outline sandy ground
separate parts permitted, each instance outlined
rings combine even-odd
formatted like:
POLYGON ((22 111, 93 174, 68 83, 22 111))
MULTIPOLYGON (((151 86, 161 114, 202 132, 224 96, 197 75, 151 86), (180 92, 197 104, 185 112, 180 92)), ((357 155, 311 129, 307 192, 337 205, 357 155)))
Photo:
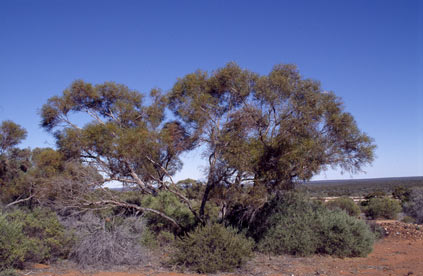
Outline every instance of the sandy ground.
MULTIPOLYGON (((214 274, 231 276, 240 275, 273 276, 279 275, 300 276, 323 275, 331 276, 352 275, 386 276, 389 275, 401 276, 410 275, 417 276, 415 275, 423 276, 423 226, 417 227, 414 225, 401 223, 394 221, 379 221, 378 223, 382 225, 388 233, 387 237, 379 241, 375 244, 373 252, 365 258, 347 258, 343 259, 326 256, 317 256, 301 258, 289 256, 283 256, 271 257, 264 255, 258 255, 252 260, 242 269, 233 273, 214 274)), ((36 265, 30 270, 24 271, 23 274, 34 276, 171 276, 200 275, 198 274, 185 274, 181 273, 149 268, 139 268, 126 271, 81 271, 73 269, 66 269, 58 267, 52 267, 41 265, 36 265)))

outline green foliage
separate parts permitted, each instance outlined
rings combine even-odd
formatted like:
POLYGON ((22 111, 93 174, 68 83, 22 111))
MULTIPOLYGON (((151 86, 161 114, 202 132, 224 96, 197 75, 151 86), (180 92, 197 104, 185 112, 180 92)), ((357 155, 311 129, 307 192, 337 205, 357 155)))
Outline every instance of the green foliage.
POLYGON ((305 256, 315 253, 319 245, 319 238, 314 231, 317 218, 317 214, 311 210, 307 210, 305 213, 304 211, 292 216, 278 216, 278 215, 268 218, 275 224, 263 235, 258 244, 259 251, 268 253, 279 254, 287 254, 305 256))
POLYGON ((28 149, 23 149, 13 148, 0 155, 0 187, 1 191, 0 196, 0 201, 5 204, 7 204, 16 200, 26 198, 30 195, 31 189, 31 180, 28 173, 32 165, 31 160, 31 151, 28 149))
POLYGON ((381 198, 386 197, 386 192, 382 190, 378 190, 380 189, 376 190, 364 196, 364 199, 369 200, 373 198, 381 198))
POLYGON ((195 200, 201 200, 202 195, 204 192, 205 185, 202 183, 200 181, 188 178, 188 179, 181 180, 177 182, 177 186, 179 186, 187 197, 187 198, 195 200))
POLYGON ((360 208, 351 198, 347 197, 343 197, 337 198, 333 200, 328 202, 326 205, 329 209, 334 209, 338 208, 347 212, 350 216, 357 217, 359 216, 361 212, 360 208))
MULTIPOLYGON (((66 159, 81 160, 100 170, 106 181, 118 181, 136 188, 143 194, 155 195, 162 190, 173 191, 181 202, 189 208, 198 222, 205 223, 210 219, 206 211, 208 203, 214 194, 223 214, 240 198, 245 201, 260 202, 276 191, 293 188, 298 181, 310 179, 313 175, 330 166, 338 166, 347 171, 354 172, 373 160, 374 145, 372 138, 359 130, 351 114, 345 112, 342 101, 331 92, 324 91, 319 82, 302 77, 295 65, 285 64, 276 65, 268 75, 260 75, 241 68, 236 63, 231 63, 210 73, 198 71, 178 79, 168 95, 162 95, 158 88, 150 91, 150 106, 143 105, 143 95, 121 84, 111 82, 95 85, 79 80, 75 81, 59 96, 51 97, 41 109, 42 127, 55 135, 58 150, 66 159), (204 143, 209 162, 208 179, 204 186, 195 185, 184 191, 181 187, 172 183, 171 178, 181 167, 180 154, 204 143), (74 113, 91 117, 92 121, 82 127, 71 120, 74 113), (164 120, 166 106, 173 111, 179 121, 164 120), (259 194, 244 188, 253 182, 259 194), (194 208, 189 200, 200 198, 201 203, 194 208)), ((164 209, 149 210, 114 202, 106 192, 93 202, 131 208, 144 212, 160 212, 164 209)), ((190 223, 185 215, 177 218, 161 213, 161 217, 181 229, 190 223)), ((86 201, 89 196, 78 195, 86 201)), ((73 202, 73 207, 81 202, 73 202)))
POLYGON ((12 267, 17 268, 21 268, 25 259, 28 250, 27 246, 27 242, 23 233, 22 228, 22 224, 17 221, 9 221, 6 214, 0 212, 0 270, 12 267))
POLYGON ((365 257, 371 252, 375 237, 364 221, 355 218, 347 215, 343 212, 335 210, 333 211, 323 211, 319 218, 318 224, 320 229, 319 233, 320 243, 316 251, 318 253, 327 254, 342 257, 365 257))
POLYGON ((252 257, 252 250, 253 242, 242 235, 236 233, 235 229, 229 229, 220 224, 212 224, 201 227, 197 227, 194 231, 189 233, 179 241, 176 241, 176 251, 171 262, 179 265, 183 265, 194 271, 201 273, 213 273, 217 271, 230 271, 243 265, 248 259, 252 257))
POLYGON ((423 224, 423 188, 416 188, 412 190, 409 201, 405 203, 404 208, 405 213, 415 219, 416 223, 423 224))
POLYGON ((17 124, 11 121, 7 120, 8 121, 3 121, 0 126, 0 154, 4 153, 7 150, 15 146, 20 143, 23 139, 25 139, 27 135, 27 131, 23 128, 17 124))
POLYGON ((165 247, 172 246, 175 240, 175 235, 174 233, 163 230, 158 233, 154 232, 147 228, 143 231, 141 238, 141 244, 146 247, 148 248, 155 249, 160 247, 161 248, 165 247))
POLYGON ((341 257, 345 257, 366 256, 372 249, 372 245, 374 240, 374 236, 364 222, 348 215, 339 209, 331 210, 320 204, 312 201, 300 194, 294 193, 285 193, 284 195, 275 198, 258 213, 254 222, 250 225, 249 232, 255 239, 258 243, 258 249, 264 252, 276 254, 282 254, 286 253, 295 255, 306 256, 314 253, 334 255, 341 257))
POLYGON ((143 232, 140 239, 141 245, 152 249, 157 248, 159 245, 157 238, 157 234, 150 230, 151 229, 146 228, 143 232))
POLYGON ((175 236, 173 233, 166 231, 161 231, 157 236, 157 241, 160 247, 164 246, 173 244, 173 243, 175 240, 175 236))
POLYGON ((414 217, 408 216, 404 216, 402 220, 401 221, 405 223, 410 223, 408 224, 415 223, 416 221, 416 219, 412 218, 414 217))
POLYGON ((393 191, 392 194, 393 198, 397 199, 401 201, 401 204, 403 204, 409 201, 410 199, 411 194, 412 190, 410 188, 402 186, 396 186, 393 191))
POLYGON ((371 218, 374 219, 382 218, 389 219, 396 219, 396 218, 398 214, 402 209, 400 204, 397 200, 385 197, 380 198, 374 197, 367 201, 369 202, 365 205, 367 205, 365 208, 365 212, 366 216, 371 218))
POLYGON ((26 198, 29 194, 27 186, 28 186, 27 171, 31 168, 30 156, 31 151, 28 149, 19 149, 14 146, 18 145, 23 139, 26 139, 27 131, 12 121, 3 121, 0 125, 0 202, 7 204, 18 199, 26 198))
POLYGON ((305 194, 294 192, 286 192, 281 195, 276 196, 269 200, 262 208, 252 213, 256 214, 252 217, 248 216, 248 214, 239 213, 236 219, 246 218, 247 223, 242 220, 236 221, 231 221, 232 224, 241 226, 248 229, 247 235, 255 239, 253 240, 259 241, 270 228, 275 225, 277 220, 285 216, 296 216, 299 214, 308 213, 312 213, 314 209, 321 208, 322 204, 316 201, 312 201, 305 194))
MULTIPOLYGON (((164 191, 165 192, 159 192, 156 196, 150 195, 142 197, 141 206, 151 208, 159 211, 177 220, 183 228, 187 229, 192 228, 195 223, 195 218, 193 214, 186 205, 180 202, 180 201, 173 193, 164 191)), ((157 233, 164 230, 169 231, 175 231, 174 226, 167 220, 160 216, 153 213, 147 213, 146 216, 148 220, 148 225, 150 229, 157 233)))
MULTIPOLYGON (((76 189, 66 189, 67 185, 62 185, 62 192, 68 192, 66 205, 81 206, 81 201, 95 202, 99 205, 109 204, 145 212, 162 212, 157 210, 154 211, 127 205, 124 201, 116 202, 111 193, 93 193, 92 191, 110 181, 119 181, 127 186, 135 189, 141 194, 155 195, 166 186, 170 189, 170 179, 182 165, 178 155, 192 148, 192 139, 178 121, 165 121, 165 108, 167 104, 167 98, 157 89, 151 90, 149 99, 150 105, 144 105, 142 94, 123 85, 110 82, 94 85, 77 79, 59 96, 51 97, 41 109, 42 125, 46 130, 54 134, 57 142, 59 152, 63 154, 66 160, 77 160, 101 171, 103 178, 95 183, 95 187, 89 186, 89 181, 82 182, 78 189, 83 193, 71 194, 76 189), (91 117, 92 121, 82 127, 78 126, 78 122, 72 122, 68 116, 75 113, 84 116, 91 117)), ((186 220, 179 223, 178 218, 167 217, 162 213, 161 219, 166 219, 177 227, 181 228, 180 224, 185 224, 186 220)), ((189 202, 178 190, 174 193, 179 195, 178 200, 189 206, 189 202)), ((69 182, 67 178, 62 178, 58 183, 69 182)), ((172 185, 171 189, 177 189, 176 185, 172 185)))
POLYGON ((387 232, 384 227, 383 227, 379 224, 374 221, 371 221, 367 220, 366 223, 374 235, 377 241, 378 240, 384 238, 386 235, 387 237, 387 232))
POLYGON ((0 189, 1 187, 0 200, 5 204, 11 204, 33 208, 39 204, 44 205, 55 203, 57 199, 67 195, 66 191, 78 191, 75 185, 69 183, 77 178, 78 182, 84 183, 84 179, 88 179, 87 172, 89 168, 76 160, 65 160, 63 153, 50 148, 21 149, 13 148, 0 155, 0 189), (60 187, 66 180, 66 187, 60 187), (82 178, 75 176, 84 174, 82 178))
POLYGON ((407 177, 385 178, 359 179, 340 180, 335 182, 333 181, 312 181, 304 184, 303 188, 313 196, 365 196, 377 191, 382 191, 387 194, 392 194, 398 186, 403 187, 406 189, 411 189, 415 187, 423 187, 423 177, 407 177))
POLYGON ((348 171, 355 172, 364 165, 372 162, 375 145, 370 137, 359 130, 351 114, 345 112, 341 99, 330 92, 323 91, 319 82, 302 77, 295 65, 289 64, 276 65, 268 75, 260 75, 241 68, 236 63, 231 63, 210 73, 198 70, 177 80, 168 96, 170 108, 183 123, 187 131, 206 146, 209 163, 208 177, 199 215, 203 214, 204 205, 212 191, 219 188, 224 188, 222 195, 229 195, 224 199, 228 206, 236 201, 240 195, 258 197, 257 193, 248 193, 247 189, 242 189, 242 184, 254 182, 255 187, 261 186, 266 193, 261 195, 261 200, 277 191, 292 189, 299 180, 306 180, 327 167, 337 165, 348 171))
POLYGON ((44 262, 48 262, 53 261, 59 258, 65 258, 69 253, 70 248, 72 244, 72 237, 66 233, 65 229, 60 223, 55 214, 44 209, 37 208, 31 211, 16 210, 7 214, 7 220, 11 222, 18 222, 21 227, 21 231, 24 236, 26 248, 25 261, 44 262))
POLYGON ((12 269, 4 269, 6 270, 0 271, 0 276, 19 276, 22 274, 19 274, 16 270, 12 269))

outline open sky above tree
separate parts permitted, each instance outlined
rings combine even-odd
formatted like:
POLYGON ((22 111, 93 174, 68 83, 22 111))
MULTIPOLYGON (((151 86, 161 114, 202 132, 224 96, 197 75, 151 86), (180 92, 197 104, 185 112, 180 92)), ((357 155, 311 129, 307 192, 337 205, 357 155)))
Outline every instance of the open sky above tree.
MULTIPOLYGON (((267 74, 275 63, 296 63, 303 75, 321 81, 323 89, 333 91, 344 100, 347 111, 353 114, 360 128, 374 138, 378 146, 374 165, 366 168, 367 174, 357 174, 357 178, 423 175, 422 92, 422 2, 417 0, 403 1, 304 1, 286 2, 262 1, 255 3, 240 1, 222 2, 177 2, 144 3, 129 1, 124 4, 111 1, 74 1, 68 3, 57 1, 1 1, 0 6, 0 35, 6 41, 0 45, 0 93, 2 97, 0 104, 0 121, 12 120, 28 130, 28 137, 21 146, 39 147, 54 146, 53 138, 40 128, 37 112, 48 99, 77 79, 96 84, 112 80, 144 93, 158 86, 165 91, 171 89, 176 79, 200 68, 209 71, 232 61, 261 74, 267 74)), ((199 153, 192 157, 181 156, 186 166, 175 179, 205 177, 201 169, 206 163, 199 153)), ((319 175, 318 178, 350 178, 349 173, 342 175, 336 170, 319 175)))

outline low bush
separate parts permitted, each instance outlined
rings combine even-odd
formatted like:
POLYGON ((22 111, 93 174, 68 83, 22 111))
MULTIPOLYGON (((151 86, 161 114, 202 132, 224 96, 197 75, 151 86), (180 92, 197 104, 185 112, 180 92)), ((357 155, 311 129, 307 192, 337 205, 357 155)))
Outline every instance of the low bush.
POLYGON ((22 226, 22 231, 25 237, 28 250, 27 250, 25 258, 26 261, 39 262, 44 263, 54 261, 60 258, 65 258, 68 256, 73 240, 71 236, 66 231, 63 225, 60 223, 56 214, 46 209, 37 208, 31 211, 26 211, 18 209, 7 214, 8 221, 18 221, 22 226))
POLYGON ((398 214, 402 209, 400 204, 397 200, 385 197, 381 198, 371 198, 368 202, 366 207, 364 210, 367 217, 374 219, 382 218, 387 219, 396 219, 396 218, 398 214))
POLYGON ((270 218, 270 220, 274 221, 275 225, 268 230, 259 241, 258 246, 259 251, 265 253, 271 253, 276 255, 287 254, 305 256, 315 253, 319 245, 319 238, 314 231, 317 230, 312 227, 316 225, 317 214, 312 211, 310 212, 304 212, 295 216, 275 216, 270 218))
POLYGON ((18 222, 14 221, 8 221, 6 215, 0 212, 0 271, 4 270, 4 269, 13 267, 17 268, 21 268, 25 259, 28 250, 22 230, 22 224, 18 222))
POLYGON ((362 208, 363 210, 368 206, 370 199, 377 198, 385 198, 386 196, 386 192, 382 190, 379 189, 365 195, 363 202, 362 200, 360 205, 364 208, 362 208))
POLYGON ((384 227, 383 227, 379 224, 373 221, 366 221, 366 223, 369 227, 372 232, 377 240, 381 239, 387 236, 387 232, 384 227))
POLYGON ((334 209, 338 208, 347 212, 350 216, 357 217, 359 216, 361 212, 360 208, 351 198, 347 197, 340 197, 328 202, 326 205, 329 209, 334 209))
POLYGON ((404 204, 410 200, 411 190, 409 187, 400 186, 396 186, 393 191, 392 194, 393 198, 400 200, 402 204, 404 204))
POLYGON ((416 221, 413 217, 409 216, 404 216, 401 221, 405 223, 411 224, 416 222, 416 221))
POLYGON ((408 215, 415 219, 415 223, 423 224, 423 188, 414 188, 411 193, 410 196, 409 201, 405 204, 404 205, 404 212, 408 215))
POLYGON ((172 246, 174 241, 175 241, 175 235, 171 232, 166 231, 162 231, 158 233, 156 233, 148 229, 145 229, 141 237, 141 244, 146 247, 152 249, 167 247, 171 247, 172 246))
POLYGON ((257 241, 259 251, 266 253, 279 254, 289 254, 302 256, 306 256, 314 253, 327 254, 342 257, 366 256, 371 251, 374 240, 374 236, 365 222, 350 216, 345 212, 338 209, 334 210, 330 210, 321 204, 314 202, 303 196, 295 193, 287 193, 274 199, 255 217, 259 218, 250 227, 249 232, 257 241))
POLYGON ((382 190, 378 189, 379 190, 376 190, 364 196, 364 199, 369 200, 373 198, 382 198, 386 197, 386 192, 382 190))
POLYGON ((375 237, 368 227, 364 222, 337 210, 332 211, 322 211, 318 219, 319 239, 318 249, 316 249, 316 253, 326 254, 341 257, 365 257, 371 252, 375 237))
POLYGON ((220 224, 213 224, 202 227, 198 227, 180 240, 175 242, 176 250, 171 263, 179 265, 183 265, 194 271, 201 273, 212 273, 218 271, 230 271, 244 264, 248 259, 252 257, 252 253, 253 241, 248 239, 241 234, 238 234, 234 229, 228 228, 220 224))
POLYGON ((12 269, 6 269, 2 271, 0 271, 0 276, 20 276, 20 275, 16 270, 12 269))
POLYGON ((5 267, 22 268, 23 262, 27 261, 38 262, 50 262, 59 258, 63 258, 67 257, 73 239, 67 234, 64 228, 59 222, 55 214, 43 209, 35 209, 31 211, 17 210, 7 213, 1 214, 0 221, 0 267, 5 267))
POLYGON ((140 218, 132 217, 127 218, 115 217, 103 219, 91 213, 88 213, 77 220, 68 219, 65 223, 69 228, 73 229, 77 239, 70 256, 76 263, 83 267, 105 268, 109 268, 116 265, 132 265, 141 264, 148 260, 149 256, 148 251, 141 243, 142 235, 145 229, 145 224, 140 218))
MULTIPOLYGON (((194 226, 195 220, 194 216, 187 206, 181 202, 175 195, 169 192, 161 192, 155 196, 149 195, 142 198, 141 206, 142 206, 158 210, 164 213, 168 216, 171 217, 180 223, 182 227, 188 229, 194 226)), ((163 231, 174 231, 174 226, 170 222, 157 215, 152 213, 146 214, 147 220, 148 225, 151 230, 157 233, 163 231)))

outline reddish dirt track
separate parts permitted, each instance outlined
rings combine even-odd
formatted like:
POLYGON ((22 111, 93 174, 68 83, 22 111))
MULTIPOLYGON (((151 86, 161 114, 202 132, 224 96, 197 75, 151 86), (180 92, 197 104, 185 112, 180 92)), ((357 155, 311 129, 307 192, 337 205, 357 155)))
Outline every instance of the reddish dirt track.
MULTIPOLYGON (((398 276, 412 275, 415 276, 423 276, 423 228, 421 225, 417 230, 416 226, 406 224, 393 221, 384 221, 379 222, 389 233, 387 237, 379 241, 375 244, 373 252, 365 258, 347 258, 343 259, 324 256, 317 256, 301 258, 286 256, 269 257, 264 255, 258 255, 241 270, 231 273, 223 273, 215 275, 229 275, 233 276, 244 275, 270 276, 283 275, 307 276, 316 275, 338 276, 345 275, 352 275, 385 276, 389 275, 398 276)), ((37 266, 30 271, 25 271, 25 275, 42 276, 171 276, 200 275, 198 274, 186 274, 173 272, 162 270, 140 269, 123 272, 102 271, 94 272, 60 269, 60 267, 43 267, 37 266)))

